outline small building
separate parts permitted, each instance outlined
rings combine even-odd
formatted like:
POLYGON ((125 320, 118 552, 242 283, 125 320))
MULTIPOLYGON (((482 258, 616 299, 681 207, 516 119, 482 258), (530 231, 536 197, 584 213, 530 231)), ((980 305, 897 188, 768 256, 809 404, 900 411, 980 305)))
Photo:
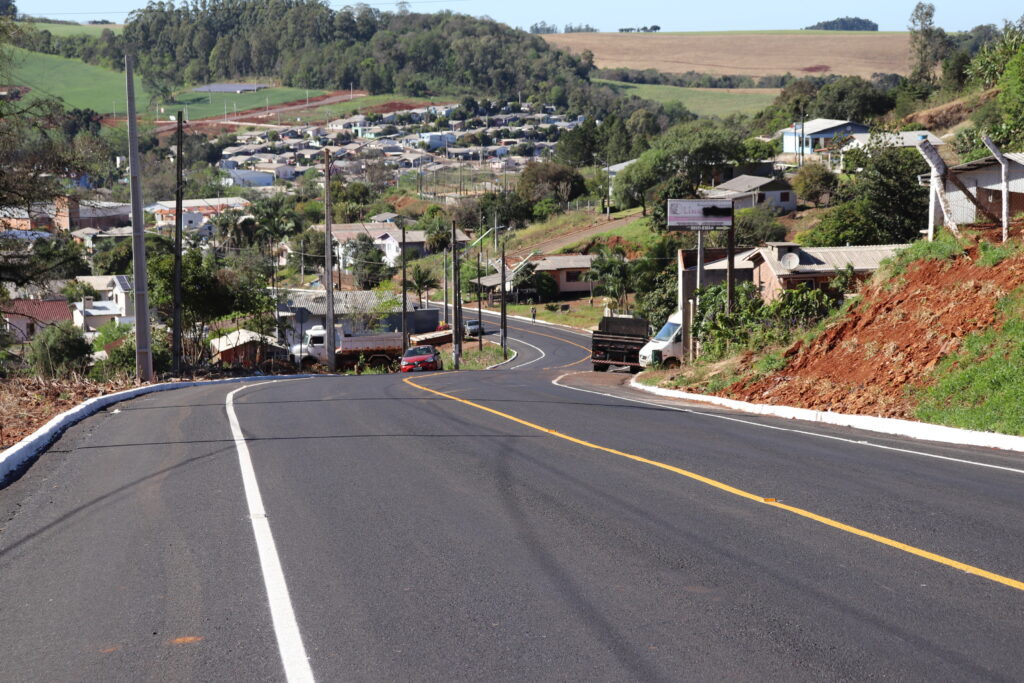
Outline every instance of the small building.
POLYGON ((60 322, 73 320, 68 301, 62 297, 55 299, 14 299, 0 304, 0 319, 2 319, 4 328, 13 336, 15 343, 23 343, 31 341, 37 333, 46 327, 60 322))
POLYGON ((266 187, 272 185, 276 177, 275 173, 262 171, 239 169, 226 169, 227 176, 222 180, 222 184, 226 186, 249 187, 266 187))
POLYGON ((82 301, 72 302, 72 318, 75 325, 86 332, 94 332, 111 321, 116 321, 120 323, 134 323, 134 317, 125 317, 117 302, 97 300, 92 297, 84 297, 82 301))
POLYGON ((781 135, 783 142, 783 154, 797 154, 801 152, 801 137, 804 154, 812 154, 828 147, 832 147, 836 137, 843 138, 859 133, 869 133, 869 127, 863 124, 851 121, 827 119, 814 119, 809 121, 795 122, 791 127, 778 131, 776 135, 781 135))
POLYGON ((266 360, 287 357, 287 349, 278 343, 275 338, 244 329, 238 329, 226 335, 211 340, 210 345, 213 356, 212 361, 234 366, 253 367, 266 360))
POLYGON ((752 281, 759 289, 765 302, 775 300, 783 290, 796 288, 803 284, 813 289, 827 288, 832 279, 852 264, 856 278, 865 279, 879 267, 880 263, 909 245, 902 244, 835 247, 803 247, 798 244, 789 242, 769 242, 748 257, 753 266, 752 281))
POLYGON ((593 292, 593 282, 586 280, 584 276, 591 268, 596 255, 592 254, 566 254, 545 256, 536 262, 535 272, 545 272, 552 276, 556 283, 559 294, 586 292, 593 292))
MULTIPOLYGON (((1001 166, 993 155, 949 168, 980 204, 996 217, 1002 217, 1002 189, 1001 166)), ((1008 174, 1008 200, 1009 216, 1012 217, 1024 212, 1024 153, 1003 153, 1009 163, 1008 174)), ((972 202, 963 196, 963 191, 947 179, 945 189, 954 220, 959 224, 969 224, 988 220, 978 210, 972 202)))
POLYGON ((736 209, 749 208, 761 205, 765 205, 781 213, 787 213, 796 210, 797 206, 796 196, 790 183, 784 179, 747 175, 740 175, 709 190, 705 190, 700 194, 709 199, 721 199, 732 200, 736 209))

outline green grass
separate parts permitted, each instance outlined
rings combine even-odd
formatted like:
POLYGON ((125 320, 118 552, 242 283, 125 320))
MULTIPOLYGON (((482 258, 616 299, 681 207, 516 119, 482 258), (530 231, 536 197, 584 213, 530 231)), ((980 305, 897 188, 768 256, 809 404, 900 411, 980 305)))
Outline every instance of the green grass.
MULTIPOLYGON (((189 119, 196 119, 221 116, 226 112, 230 114, 247 110, 259 109, 288 102, 302 102, 307 96, 312 97, 321 95, 328 91, 319 90, 282 87, 275 87, 254 92, 240 93, 203 93, 195 92, 190 89, 176 92, 174 96, 175 103, 158 105, 165 110, 160 117, 166 119, 172 116, 177 109, 187 105, 189 119)), ((294 114, 280 117, 282 123, 295 121, 294 114)), ((267 123, 277 123, 277 117, 267 119, 267 123)), ((256 82, 263 82, 256 78, 256 82)))
MULTIPOLYGON (((103 113, 111 112, 115 105, 119 114, 124 115, 126 108, 125 79, 122 73, 87 64, 78 60, 32 52, 18 48, 12 48, 14 63, 11 72, 13 84, 32 87, 28 97, 60 97, 70 108, 88 108, 103 113)), ((150 97, 138 77, 135 82, 137 106, 142 109, 150 97)))
MULTIPOLYGON (((485 342, 482 350, 480 350, 477 340, 463 341, 463 351, 460 361, 460 370, 483 370, 504 360, 501 346, 494 343, 485 342)), ((444 368, 449 370, 454 368, 454 363, 450 346, 442 352, 444 368)))
POLYGON ((947 231, 942 230, 937 233, 934 241, 930 242, 926 239, 921 239, 914 242, 908 247, 899 251, 890 258, 883 260, 873 278, 874 282, 886 283, 890 288, 900 285, 901 281, 899 277, 907 268, 912 263, 916 261, 935 260, 940 261, 949 260, 965 254, 966 243, 958 239, 947 231))
POLYGON ((621 238, 627 248, 640 249, 645 249, 655 243, 660 236, 649 228, 649 218, 634 221, 626 225, 593 235, 581 241, 567 246, 561 249, 561 253, 573 253, 578 252, 582 249, 596 243, 606 242, 613 237, 621 238))
POLYGON ((1001 301, 997 309, 1003 317, 1003 325, 968 335, 957 352, 943 359, 933 372, 934 385, 911 392, 920 399, 916 414, 919 420, 950 426, 1018 435, 1024 435, 1024 288, 1019 288, 1001 301))
POLYGON ((441 96, 430 98, 415 97, 396 94, 381 94, 361 97, 352 100, 318 107, 310 110, 310 114, 320 119, 329 120, 346 117, 368 108, 392 102, 399 102, 412 104, 418 106, 441 102, 456 102, 459 98, 441 96))
POLYGON ((31 27, 38 31, 45 30, 58 37, 63 37, 83 34, 95 37, 99 37, 104 29, 108 29, 117 34, 123 33, 123 25, 111 24, 62 24, 38 22, 17 22, 17 26, 22 27, 31 27))
POLYGON ((723 117, 733 113, 753 114, 762 110, 772 103, 777 96, 778 89, 766 89, 762 92, 730 92, 724 89, 690 88, 666 85, 638 84, 598 79, 593 82, 609 85, 618 92, 627 96, 631 95, 665 104, 679 101, 689 110, 700 116, 718 116, 723 117))
POLYGON ((563 234, 585 227, 594 223, 598 219, 593 212, 571 211, 553 216, 546 221, 532 224, 526 228, 515 231, 512 235, 507 245, 507 250, 521 250, 530 248, 533 244, 551 239, 563 234))
MULTIPOLYGON (((592 306, 588 305, 573 307, 568 311, 550 311, 542 304, 536 304, 537 319, 584 329, 595 328, 603 316, 603 305, 598 303, 592 306)), ((515 315, 529 318, 531 314, 531 304, 508 304, 506 308, 509 315, 515 315)), ((520 320, 518 324, 524 324, 520 320)), ((596 296, 595 301, 600 299, 596 296)))
POLYGON ((979 244, 980 257, 976 260, 977 265, 988 267, 994 267, 1006 259, 1019 253, 1024 247, 1021 242, 1011 241, 1001 245, 996 245, 986 241, 980 241, 979 244))
POLYGON ((761 35, 765 34, 774 35, 864 35, 895 35, 906 34, 906 31, 841 31, 819 30, 788 29, 784 30, 757 30, 735 31, 705 31, 683 32, 664 32, 654 33, 648 35, 692 35, 761 35))

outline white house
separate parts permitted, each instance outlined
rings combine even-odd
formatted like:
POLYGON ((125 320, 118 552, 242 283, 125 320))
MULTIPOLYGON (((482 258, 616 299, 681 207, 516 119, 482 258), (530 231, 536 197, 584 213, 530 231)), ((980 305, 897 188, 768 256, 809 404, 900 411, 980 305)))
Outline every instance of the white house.
POLYGON ((749 208, 759 205, 766 205, 779 212, 786 213, 796 210, 797 206, 796 195, 788 181, 774 178, 748 175, 740 175, 709 190, 701 191, 702 196, 711 199, 725 199, 732 200, 736 209, 749 208))
POLYGON ((794 123, 791 127, 777 131, 776 136, 781 135, 783 142, 783 153, 795 154, 800 152, 802 136, 803 154, 811 154, 823 148, 831 146, 836 137, 841 137, 851 136, 858 133, 869 133, 869 127, 863 124, 851 121, 827 119, 815 119, 808 121, 794 123))

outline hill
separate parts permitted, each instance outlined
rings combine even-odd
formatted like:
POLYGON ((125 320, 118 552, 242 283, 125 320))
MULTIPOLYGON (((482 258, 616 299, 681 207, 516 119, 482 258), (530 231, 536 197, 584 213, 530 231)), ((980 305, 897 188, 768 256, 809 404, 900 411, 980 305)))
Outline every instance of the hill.
POLYGON ((1021 380, 1024 342, 1024 252, 1018 230, 1009 243, 999 246, 988 241, 993 236, 977 237, 958 242, 946 233, 934 243, 919 242, 884 267, 862 291, 856 303, 814 337, 799 341, 773 359, 776 372, 758 374, 753 367, 767 364, 748 353, 740 360, 741 370, 732 372, 744 378, 718 393, 742 400, 856 414, 915 419, 953 426, 1024 435, 1024 417, 1020 410, 1024 384, 1021 380))
POLYGON ((771 104, 781 90, 776 88, 698 88, 651 84, 638 84, 593 78, 594 83, 609 85, 622 95, 631 95, 665 104, 672 102, 679 102, 689 110, 700 116, 724 116, 734 113, 754 114, 771 104))
MULTIPOLYGON (((14 84, 31 88, 27 97, 45 96, 61 98, 69 108, 86 108, 103 113, 116 111, 122 115, 127 111, 124 73, 85 63, 80 60, 33 52, 19 48, 10 48, 13 56, 13 65, 10 76, 14 84)), ((138 78, 136 84, 136 100, 141 111, 150 96, 138 78)))
POLYGON ((788 72, 796 76, 829 74, 854 75, 869 79, 873 73, 909 73, 909 34, 905 32, 821 31, 767 31, 763 32, 666 33, 587 33, 547 34, 542 37, 551 45, 579 54, 588 49, 594 56, 595 64, 601 68, 655 69, 667 73, 683 73, 691 71, 713 74, 731 74, 757 76, 780 75, 788 72))

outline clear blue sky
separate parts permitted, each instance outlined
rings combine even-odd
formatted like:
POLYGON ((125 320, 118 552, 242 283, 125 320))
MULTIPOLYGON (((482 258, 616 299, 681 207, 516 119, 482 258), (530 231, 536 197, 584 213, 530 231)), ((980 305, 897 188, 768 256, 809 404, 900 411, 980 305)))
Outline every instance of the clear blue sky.
MULTIPOLYGON (((882 30, 905 30, 916 1, 866 0, 857 3, 811 4, 795 0, 740 0, 723 4, 694 1, 674 3, 651 0, 595 0, 585 3, 560 3, 536 0, 409 0, 410 11, 427 13, 445 9, 476 16, 487 16, 515 27, 527 28, 540 20, 561 27, 568 23, 591 25, 603 31, 616 31, 619 27, 630 26, 658 25, 665 31, 751 30, 765 29, 798 29, 822 21, 844 16, 856 16, 876 21, 882 30)), ((78 0, 15 0, 19 11, 30 15, 85 22, 92 19, 106 19, 120 24, 132 10, 146 6, 141 0, 100 0, 85 5, 78 0)), ((990 23, 1001 25, 1004 19, 1017 20, 1024 12, 1024 5, 1018 0, 986 0, 980 4, 949 0, 935 0, 936 24, 948 31, 967 30, 979 24, 990 23)), ((366 4, 387 11, 394 11, 396 3, 371 2, 366 4)), ((330 1, 330 7, 337 9, 351 3, 330 1)))

